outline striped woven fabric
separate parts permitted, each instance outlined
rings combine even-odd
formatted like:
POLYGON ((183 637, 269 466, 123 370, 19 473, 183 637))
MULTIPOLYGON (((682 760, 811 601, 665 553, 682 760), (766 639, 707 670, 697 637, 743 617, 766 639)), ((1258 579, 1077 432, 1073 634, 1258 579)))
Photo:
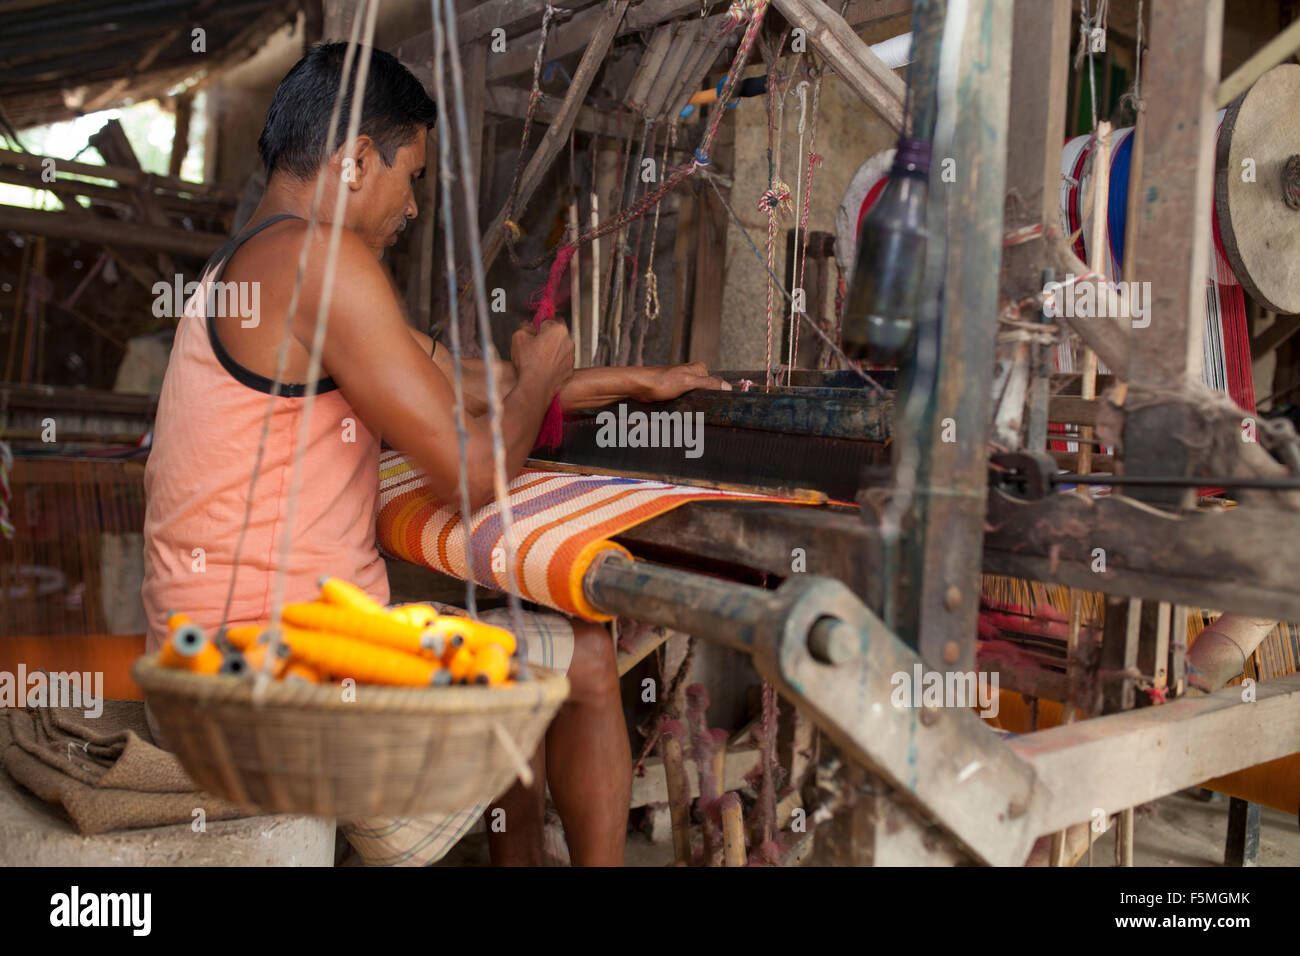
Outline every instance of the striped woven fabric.
MULTIPOLYGON (((715 499, 784 500, 762 496, 694 488, 646 480, 525 470, 510 485, 510 502, 517 545, 516 592, 524 598, 591 621, 610 620, 587 603, 582 592, 582 577, 597 555, 612 550, 627 554, 626 548, 607 539, 688 501, 715 499)), ((431 495, 417 466, 398 451, 381 454, 377 534, 380 550, 394 557, 497 590, 507 590, 500 513, 495 501, 472 516, 469 549, 458 508, 447 507, 431 495)))

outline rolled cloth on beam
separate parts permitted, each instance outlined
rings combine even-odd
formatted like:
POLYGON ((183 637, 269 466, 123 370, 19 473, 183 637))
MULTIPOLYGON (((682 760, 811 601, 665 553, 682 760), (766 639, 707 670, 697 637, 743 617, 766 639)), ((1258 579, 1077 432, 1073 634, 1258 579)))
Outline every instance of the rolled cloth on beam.
POLYGON ((472 530, 468 547, 459 508, 446 506, 430 493, 420 469, 401 453, 391 451, 381 454, 377 540, 385 554, 496 590, 513 590, 523 598, 587 620, 606 621, 612 618, 589 605, 583 594, 583 577, 598 555, 611 550, 628 555, 626 548, 608 539, 686 502, 704 500, 778 501, 793 505, 797 502, 765 496, 684 487, 658 481, 526 470, 510 483, 509 493, 517 546, 516 586, 507 588, 499 507, 494 501, 475 512, 469 523, 472 530))

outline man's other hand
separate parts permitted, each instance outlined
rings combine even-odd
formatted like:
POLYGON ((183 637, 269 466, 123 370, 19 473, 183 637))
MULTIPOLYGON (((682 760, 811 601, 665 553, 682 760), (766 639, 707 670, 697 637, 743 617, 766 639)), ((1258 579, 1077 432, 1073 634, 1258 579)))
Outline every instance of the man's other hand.
POLYGON ((731 385, 724 380, 710 375, 705 364, 700 362, 662 367, 650 370, 649 380, 642 400, 652 402, 669 400, 695 389, 731 390, 731 385))

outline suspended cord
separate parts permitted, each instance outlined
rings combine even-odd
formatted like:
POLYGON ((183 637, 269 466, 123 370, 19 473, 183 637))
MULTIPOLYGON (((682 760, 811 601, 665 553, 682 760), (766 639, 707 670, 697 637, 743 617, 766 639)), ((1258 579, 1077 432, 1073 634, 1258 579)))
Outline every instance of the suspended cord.
MULTIPOLYGON (((777 290, 787 299, 792 298, 768 267, 762 252, 758 248, 740 218, 718 188, 714 176, 706 172, 705 177, 725 209, 759 261, 767 271, 777 290)), ((877 393, 884 393, 885 389, 865 372, 861 368, 857 362, 849 358, 837 344, 804 313, 800 313, 801 317, 822 340, 825 345, 839 358, 846 368, 850 369, 877 393)))
MULTIPOLYGON (((298 496, 301 488, 305 452, 310 436, 310 425, 321 372, 321 361, 334 288, 334 281, 348 192, 341 182, 337 189, 316 317, 305 392, 286 508, 279 566, 273 585, 272 613, 273 653, 281 641, 282 623, 281 619, 298 496)), ((352 154, 360 128, 379 1, 369 0, 366 7, 365 38, 360 53, 345 142, 347 153, 352 154)), ((264 689, 269 683, 271 670, 276 654, 268 653, 259 674, 257 689, 264 689)))
POLYGON ((506 245, 508 253, 515 263, 519 263, 513 244, 522 236, 522 231, 515 218, 523 212, 515 208, 521 176, 524 168, 531 127, 537 107, 543 98, 540 88, 541 74, 550 23, 556 9, 548 0, 541 25, 540 40, 534 64, 532 86, 524 119, 520 150, 505 207, 506 245))
MULTIPOLYGON (((294 286, 291 293, 277 358, 277 363, 251 473, 244 515, 232 557, 231 575, 217 633, 220 640, 229 619, 241 557, 251 519, 252 509, 274 412, 287 365, 293 320, 297 313, 308 260, 310 243, 318 222, 320 205, 323 197, 325 176, 317 178, 308 220, 308 228, 299 256, 294 286)), ((335 143, 345 89, 358 42, 363 8, 359 5, 355 11, 338 87, 327 130, 327 143, 335 143)))
MULTIPOLYGON (((462 191, 466 209, 466 226, 481 347, 483 354, 494 468, 494 491, 500 514, 509 612, 513 628, 519 637, 523 636, 522 604, 517 592, 516 553, 501 423, 502 411, 487 304, 485 273, 481 248, 477 209, 477 176, 469 154, 469 138, 463 76, 457 37, 456 14, 450 0, 432 0, 435 30, 439 29, 438 6, 442 6, 447 49, 451 68, 453 102, 460 154, 462 191)), ((470 529, 466 526, 467 559, 471 561, 470 529)), ((520 680, 528 677, 527 667, 520 667, 520 680)))
MULTIPOLYGON (((463 383, 463 355, 460 334, 459 298, 449 295, 449 335, 452 353, 455 425, 457 430, 459 486, 462 524, 465 530, 467 556, 469 552, 469 522, 473 513, 470 506, 468 483, 468 435, 463 383)), ((442 189, 441 210, 445 240, 443 244, 448 288, 455 288, 456 276, 452 189, 453 175, 449 136, 446 129, 438 134, 439 172, 442 189)), ((435 26, 434 61, 433 77, 439 116, 447 117, 444 81, 444 40, 441 30, 435 26)), ((471 618, 477 619, 476 584, 472 573, 465 576, 466 608, 471 618)), ((485 362, 492 361, 489 354, 485 362)))

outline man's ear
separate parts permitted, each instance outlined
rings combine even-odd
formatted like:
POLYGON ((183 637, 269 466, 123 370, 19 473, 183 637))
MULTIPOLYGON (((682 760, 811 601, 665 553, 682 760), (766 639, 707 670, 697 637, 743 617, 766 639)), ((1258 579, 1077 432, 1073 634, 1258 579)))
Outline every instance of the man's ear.
POLYGON ((383 161, 374 142, 367 134, 360 134, 356 139, 350 151, 346 142, 337 150, 331 162, 332 167, 337 168, 340 178, 353 191, 359 190, 365 177, 376 172, 375 164, 383 161))

